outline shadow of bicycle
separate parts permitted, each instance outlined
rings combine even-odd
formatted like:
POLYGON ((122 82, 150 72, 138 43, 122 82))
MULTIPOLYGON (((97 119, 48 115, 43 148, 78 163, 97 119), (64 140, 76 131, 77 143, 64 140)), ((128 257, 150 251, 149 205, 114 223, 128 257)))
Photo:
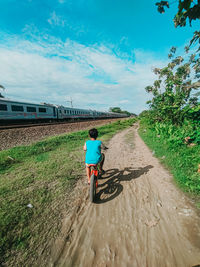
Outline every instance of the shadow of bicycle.
POLYGON ((97 204, 101 204, 112 200, 118 196, 123 190, 123 186, 120 182, 126 181, 130 181, 138 178, 142 175, 148 172, 154 166, 150 165, 149 165, 145 167, 141 167, 136 169, 129 167, 124 168, 124 170, 115 169, 111 169, 107 170, 105 174, 101 179, 102 180, 106 180, 105 182, 101 183, 98 187, 99 191, 97 192, 96 197, 95 203, 97 204))

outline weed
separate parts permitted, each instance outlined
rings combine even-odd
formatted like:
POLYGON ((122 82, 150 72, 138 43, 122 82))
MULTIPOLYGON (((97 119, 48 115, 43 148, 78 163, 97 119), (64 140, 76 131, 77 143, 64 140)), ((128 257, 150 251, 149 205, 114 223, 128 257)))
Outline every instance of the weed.
POLYGON ((168 124, 161 123, 157 123, 150 125, 145 120, 141 120, 139 133, 147 145, 154 151, 156 156, 169 168, 173 175, 175 180, 180 187, 185 191, 194 194, 198 196, 200 195, 200 174, 198 171, 198 165, 200 162, 200 145, 196 144, 192 146, 185 142, 184 138, 190 135, 190 128, 182 126, 178 127, 178 128, 168 124))

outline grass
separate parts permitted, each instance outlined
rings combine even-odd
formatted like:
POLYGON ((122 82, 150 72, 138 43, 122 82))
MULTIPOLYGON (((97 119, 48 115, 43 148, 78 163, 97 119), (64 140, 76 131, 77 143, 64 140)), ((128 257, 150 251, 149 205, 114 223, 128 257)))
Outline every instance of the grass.
POLYGON ((134 133, 133 131, 128 131, 128 132, 124 137, 126 145, 127 144, 132 148, 130 149, 134 149, 134 145, 135 147, 134 142, 134 136, 135 138, 134 133))
POLYGON ((198 173, 198 166, 200 163, 200 146, 196 145, 197 146, 188 146, 185 144, 181 145, 177 145, 172 143, 165 137, 165 138, 161 135, 157 135, 153 128, 154 127, 150 127, 145 123, 141 122, 139 132, 141 136, 145 142, 160 160, 170 171, 173 175, 176 183, 183 191, 190 193, 190 196, 195 198, 197 207, 200 207, 200 173, 198 173))
MULTIPOLYGON (((84 167, 84 153, 82 149, 84 143, 88 136, 88 131, 80 131, 78 132, 52 137, 28 146, 21 146, 0 152, 0 230, 0 265, 4 263, 9 266, 19 266, 30 265, 36 262, 39 254, 58 233, 61 226, 62 211, 67 209, 69 205, 69 195, 78 180, 82 175, 84 167)), ((126 128, 133 124, 134 118, 127 120, 119 121, 104 126, 98 127, 100 139, 106 142, 117 132, 126 128)))

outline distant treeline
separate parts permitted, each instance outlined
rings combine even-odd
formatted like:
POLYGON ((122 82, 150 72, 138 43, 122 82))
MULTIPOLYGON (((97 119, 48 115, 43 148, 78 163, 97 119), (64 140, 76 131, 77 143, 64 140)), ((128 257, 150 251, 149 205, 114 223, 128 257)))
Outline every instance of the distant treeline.
POLYGON ((109 110, 110 112, 119 113, 127 114, 129 116, 138 116, 136 114, 132 113, 129 112, 125 110, 121 110, 121 108, 119 107, 110 107, 109 110))

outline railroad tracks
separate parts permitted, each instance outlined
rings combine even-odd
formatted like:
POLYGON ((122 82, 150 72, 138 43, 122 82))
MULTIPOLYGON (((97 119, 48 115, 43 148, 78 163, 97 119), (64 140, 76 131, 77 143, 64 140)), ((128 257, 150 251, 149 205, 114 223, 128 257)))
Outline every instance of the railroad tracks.
POLYGON ((83 122, 81 121, 70 121, 66 122, 67 121, 63 122, 59 122, 47 123, 42 123, 26 124, 16 124, 4 125, 0 126, 0 131, 3 130, 11 129, 22 128, 28 128, 35 127, 44 126, 59 125, 72 123, 79 122, 83 122))
MULTIPOLYGON (((48 122, 38 123, 22 124, 8 124, 0 125, 0 131, 3 130, 13 129, 22 128, 28 128, 33 127, 46 126, 68 124, 73 123, 77 123, 89 121, 93 121, 95 119, 87 119, 85 120, 74 120, 58 122, 48 122)), ((99 120, 95 120, 95 121, 99 121, 103 119, 97 119, 99 120)))

